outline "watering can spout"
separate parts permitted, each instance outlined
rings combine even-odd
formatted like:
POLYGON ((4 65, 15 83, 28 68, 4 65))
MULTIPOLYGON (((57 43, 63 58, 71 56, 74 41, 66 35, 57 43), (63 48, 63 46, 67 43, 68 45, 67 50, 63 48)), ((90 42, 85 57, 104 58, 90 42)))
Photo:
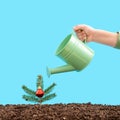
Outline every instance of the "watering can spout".
POLYGON ((55 74, 60 73, 72 71, 76 70, 74 67, 68 64, 68 65, 61 66, 54 68, 48 68, 47 66, 47 74, 49 78, 51 75, 51 74, 55 74))

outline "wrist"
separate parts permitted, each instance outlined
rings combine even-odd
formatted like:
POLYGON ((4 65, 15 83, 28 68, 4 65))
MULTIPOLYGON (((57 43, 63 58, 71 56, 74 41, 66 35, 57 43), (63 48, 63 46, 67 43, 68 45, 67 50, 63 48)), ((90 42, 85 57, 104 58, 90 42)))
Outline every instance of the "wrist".
POLYGON ((97 38, 98 30, 99 29, 93 29, 91 39, 91 41, 95 42, 97 38))

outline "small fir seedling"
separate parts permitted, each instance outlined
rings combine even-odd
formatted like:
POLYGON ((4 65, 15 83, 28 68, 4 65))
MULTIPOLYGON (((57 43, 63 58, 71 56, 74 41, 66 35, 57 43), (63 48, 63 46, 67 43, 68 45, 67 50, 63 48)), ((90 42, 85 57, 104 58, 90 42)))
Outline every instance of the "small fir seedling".
POLYGON ((44 89, 43 80, 43 78, 40 74, 37 79, 36 86, 37 90, 35 91, 31 89, 24 85, 23 84, 22 88, 25 92, 27 95, 24 95, 21 97, 27 101, 34 102, 41 104, 44 102, 54 98, 55 96, 56 98, 56 94, 55 93, 51 93, 53 89, 56 85, 55 83, 51 84, 48 88, 44 89))

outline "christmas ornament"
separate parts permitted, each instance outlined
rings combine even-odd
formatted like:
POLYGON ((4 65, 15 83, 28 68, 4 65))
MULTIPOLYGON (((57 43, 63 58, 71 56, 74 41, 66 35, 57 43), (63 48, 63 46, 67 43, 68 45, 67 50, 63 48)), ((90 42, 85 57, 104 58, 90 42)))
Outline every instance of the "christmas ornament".
POLYGON ((36 95, 38 97, 42 97, 44 95, 44 91, 43 90, 39 88, 38 90, 37 88, 36 95))

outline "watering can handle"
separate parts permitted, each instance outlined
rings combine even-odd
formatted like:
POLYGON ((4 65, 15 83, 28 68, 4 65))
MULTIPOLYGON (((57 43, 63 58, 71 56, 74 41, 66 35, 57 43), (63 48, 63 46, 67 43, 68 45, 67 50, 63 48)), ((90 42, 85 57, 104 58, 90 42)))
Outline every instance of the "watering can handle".
MULTIPOLYGON (((87 35, 86 37, 83 41, 83 43, 86 43, 87 39, 87 35)), ((75 32, 73 30, 72 34, 76 36, 75 32)), ((81 28, 80 31, 83 31, 81 28)))
POLYGON ((86 43, 86 39, 85 40, 84 38, 83 43, 86 43))

